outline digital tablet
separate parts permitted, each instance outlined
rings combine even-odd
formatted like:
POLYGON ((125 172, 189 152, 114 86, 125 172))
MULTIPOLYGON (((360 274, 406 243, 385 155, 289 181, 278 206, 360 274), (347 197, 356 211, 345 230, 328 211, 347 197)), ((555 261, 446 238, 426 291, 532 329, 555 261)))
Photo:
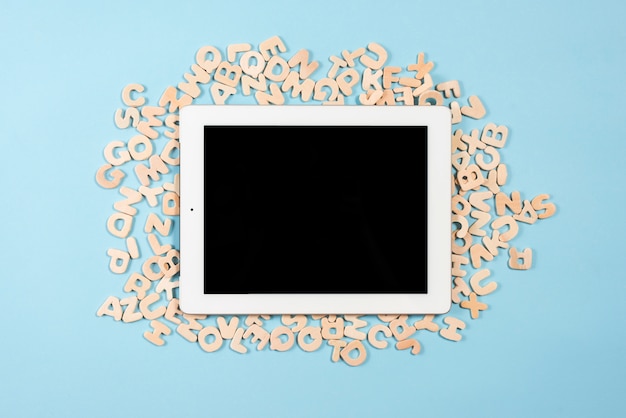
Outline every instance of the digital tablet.
POLYGON ((180 110, 180 260, 179 301, 182 312, 198 314, 436 314, 448 312, 451 302, 451 113, 447 107, 438 106, 189 105, 180 110))

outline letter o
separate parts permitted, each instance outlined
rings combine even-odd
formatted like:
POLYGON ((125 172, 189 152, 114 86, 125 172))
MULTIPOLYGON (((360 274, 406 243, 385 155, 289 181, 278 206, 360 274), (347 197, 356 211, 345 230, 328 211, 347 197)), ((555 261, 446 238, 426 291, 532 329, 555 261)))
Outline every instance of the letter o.
POLYGON ((204 351, 209 352, 213 352, 217 350, 221 347, 223 343, 223 339, 219 331, 216 327, 210 326, 206 326, 199 331, 197 336, 199 345, 204 351), (212 343, 207 343, 207 336, 212 335, 216 338, 212 343))

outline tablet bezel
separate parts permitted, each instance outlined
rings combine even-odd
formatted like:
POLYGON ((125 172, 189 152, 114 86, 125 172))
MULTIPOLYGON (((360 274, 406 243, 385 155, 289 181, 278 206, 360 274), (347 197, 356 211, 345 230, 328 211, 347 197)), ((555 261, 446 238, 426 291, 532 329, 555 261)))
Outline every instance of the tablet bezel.
POLYGON ((451 173, 451 110, 444 106, 364 106, 354 105, 332 106, 292 105, 190 105, 181 109, 179 117, 180 151, 180 257, 179 302, 181 311, 191 314, 432 314, 447 313, 451 306, 451 211, 450 207, 451 173), (331 125, 369 125, 428 126, 428 172, 427 181, 428 253, 427 294, 417 294, 204 294, 204 127, 212 125, 331 125))

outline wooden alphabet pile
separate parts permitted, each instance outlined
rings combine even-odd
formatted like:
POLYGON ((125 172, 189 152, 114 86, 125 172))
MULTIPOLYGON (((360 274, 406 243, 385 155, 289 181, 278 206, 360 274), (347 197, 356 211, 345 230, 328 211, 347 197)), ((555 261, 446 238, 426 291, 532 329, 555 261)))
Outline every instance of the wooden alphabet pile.
POLYGON ((527 270, 532 267, 533 249, 513 247, 513 242, 521 227, 555 215, 556 207, 547 193, 529 197, 518 191, 505 191, 508 170, 501 153, 510 137, 507 125, 491 122, 473 127, 488 114, 483 102, 476 94, 463 99, 461 84, 456 80, 434 81, 434 65, 421 51, 414 62, 403 67, 388 64, 388 51, 376 42, 329 57, 330 68, 323 72, 321 65, 306 48, 290 52, 281 38, 275 35, 255 46, 247 43, 231 44, 223 50, 211 45, 199 48, 189 71, 182 75, 183 80, 165 88, 154 106, 141 84, 130 83, 120 92, 123 106, 114 112, 115 127, 128 133, 128 140, 113 140, 104 147, 104 163, 96 172, 96 183, 103 188, 117 190, 112 213, 105 223, 107 231, 120 242, 106 252, 109 271, 120 277, 123 296, 107 296, 95 314, 123 322, 146 321, 145 339, 160 347, 176 334, 207 352, 215 352, 226 346, 241 354, 253 350, 285 351, 298 348, 306 352, 328 349, 331 361, 357 366, 365 362, 371 349, 382 350, 392 347, 416 356, 422 350, 422 335, 437 335, 449 341, 460 341, 469 322, 489 314, 485 298, 499 288, 485 264, 506 253, 510 269, 527 270), (178 307, 179 252, 176 248, 176 227, 179 211, 178 110, 193 103, 224 104, 242 99, 262 105, 281 105, 292 101, 334 105, 351 103, 363 105, 446 105, 451 109, 453 122, 451 181, 452 240, 451 271, 453 308, 447 315, 304 315, 211 317, 185 314, 178 307))

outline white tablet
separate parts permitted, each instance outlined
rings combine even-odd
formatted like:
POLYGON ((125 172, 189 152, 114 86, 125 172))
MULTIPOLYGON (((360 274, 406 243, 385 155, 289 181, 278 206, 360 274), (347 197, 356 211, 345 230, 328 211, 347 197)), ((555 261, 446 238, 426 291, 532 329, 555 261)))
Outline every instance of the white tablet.
POLYGON ((437 314, 448 312, 451 302, 451 116, 449 108, 437 106, 190 105, 180 110, 180 262, 179 301, 182 312, 197 314, 437 314))

